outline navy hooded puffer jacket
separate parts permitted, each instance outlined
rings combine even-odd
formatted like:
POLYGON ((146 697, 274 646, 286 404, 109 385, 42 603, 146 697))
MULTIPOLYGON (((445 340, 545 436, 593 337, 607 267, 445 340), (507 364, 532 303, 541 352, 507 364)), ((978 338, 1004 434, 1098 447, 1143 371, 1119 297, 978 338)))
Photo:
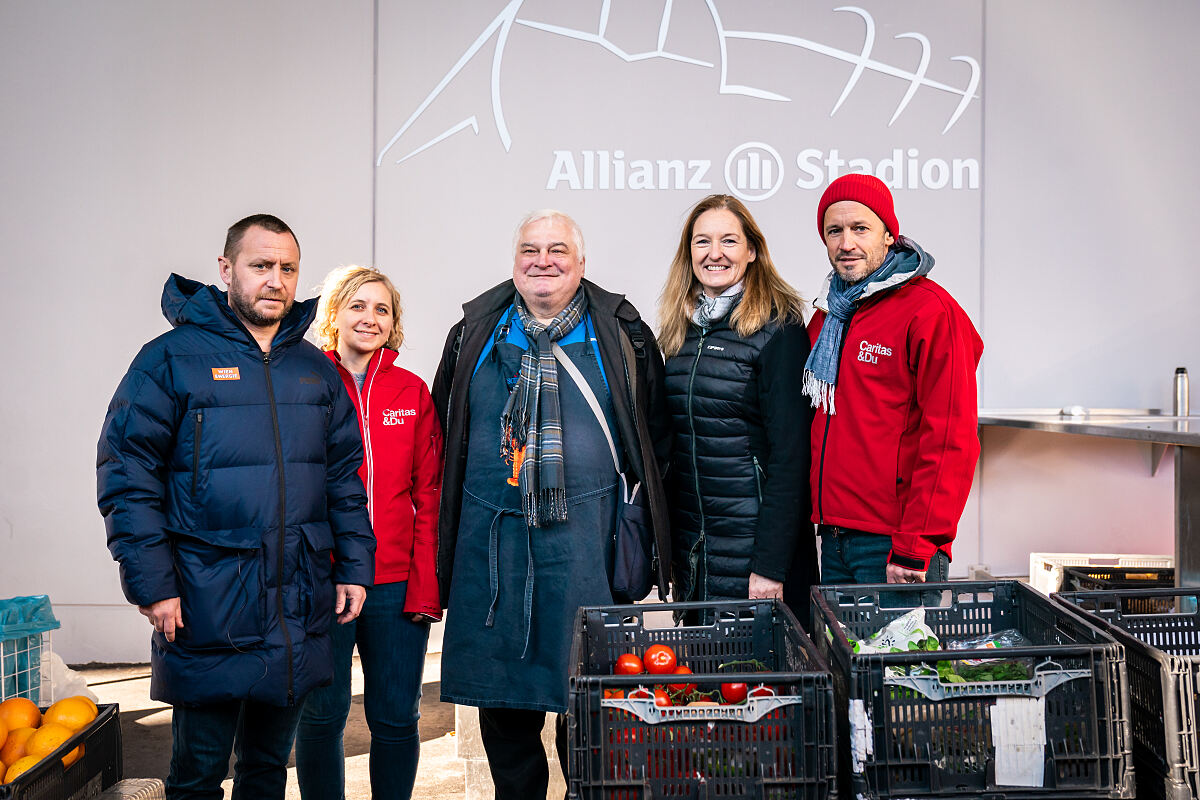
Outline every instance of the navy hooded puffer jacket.
POLYGON ((110 403, 98 447, 98 495, 111 553, 120 564, 122 585, 128 601, 140 606, 179 596, 184 626, 169 643, 160 632, 152 635, 153 699, 191 706, 245 698, 280 706, 293 704, 333 675, 329 634, 336 583, 372 585, 375 542, 365 507, 366 496, 357 472, 364 455, 355 411, 329 358, 302 338, 316 312, 316 300, 296 303, 282 322, 266 356, 229 307, 226 293, 174 274, 164 288, 161 308, 175 328, 141 348, 110 403))

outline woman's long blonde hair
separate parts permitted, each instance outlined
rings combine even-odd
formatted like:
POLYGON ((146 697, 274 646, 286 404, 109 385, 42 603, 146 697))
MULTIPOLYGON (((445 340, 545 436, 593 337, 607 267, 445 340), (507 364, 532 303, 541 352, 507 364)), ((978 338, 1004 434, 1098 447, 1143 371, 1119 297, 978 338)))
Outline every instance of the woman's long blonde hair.
POLYGON ((318 346, 325 350, 337 350, 338 334, 335 322, 337 314, 363 285, 373 282, 379 282, 385 287, 390 295, 392 307, 392 331, 384 346, 393 349, 398 349, 404 338, 400 295, 388 277, 375 268, 355 265, 334 268, 324 279, 319 300, 315 333, 318 346))
POLYGON ((665 358, 676 354, 684 343, 697 301, 700 284, 694 274, 691 253, 692 232, 697 219, 708 210, 726 209, 739 218, 748 244, 756 253, 755 259, 748 264, 743 280, 745 294, 730 316, 730 325, 741 337, 749 337, 773 320, 784 322, 803 320, 804 299, 781 277, 772 261, 762 232, 748 210, 740 200, 728 195, 710 195, 702 200, 691 210, 683 227, 678 248, 670 267, 668 277, 659 299, 658 314, 660 329, 658 341, 665 358))

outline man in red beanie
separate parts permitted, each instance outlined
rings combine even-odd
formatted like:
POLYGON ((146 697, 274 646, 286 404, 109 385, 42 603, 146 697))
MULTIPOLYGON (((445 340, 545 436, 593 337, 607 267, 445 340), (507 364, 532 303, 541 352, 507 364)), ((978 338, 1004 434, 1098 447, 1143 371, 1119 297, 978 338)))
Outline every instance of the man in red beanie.
POLYGON ((814 304, 818 310, 807 328, 813 347, 804 372, 804 391, 814 405, 811 470, 813 519, 822 538, 822 583, 915 583, 947 580, 953 539, 969 492, 978 455, 976 368, 984 345, 966 313, 944 289, 926 276, 935 260, 910 238, 902 237, 888 186, 874 176, 854 173, 835 179, 824 192, 817 209, 817 226, 833 266, 814 304))

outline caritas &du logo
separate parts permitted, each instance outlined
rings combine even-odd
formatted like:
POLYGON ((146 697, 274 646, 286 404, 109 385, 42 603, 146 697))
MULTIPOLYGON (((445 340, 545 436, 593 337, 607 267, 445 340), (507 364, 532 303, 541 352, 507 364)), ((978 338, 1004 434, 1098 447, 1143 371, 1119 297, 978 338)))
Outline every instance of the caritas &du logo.
POLYGON ((385 409, 383 412, 382 422, 383 426, 400 425, 404 424, 406 417, 411 417, 416 416, 416 409, 385 409))

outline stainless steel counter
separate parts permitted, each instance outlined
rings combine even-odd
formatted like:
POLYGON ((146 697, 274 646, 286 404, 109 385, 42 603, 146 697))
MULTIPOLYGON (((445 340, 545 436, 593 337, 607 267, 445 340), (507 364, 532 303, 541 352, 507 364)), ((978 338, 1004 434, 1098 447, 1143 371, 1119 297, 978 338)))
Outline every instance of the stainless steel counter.
POLYGON ((979 425, 1123 439, 1148 443, 1151 448, 1151 475, 1155 473, 1169 446, 1174 446, 1174 479, 1176 584, 1182 586, 1200 586, 1200 416, 1173 416, 1160 414, 1153 410, 1107 409, 980 409, 979 425))
POLYGON ((979 419, 979 424, 1133 440, 1153 443, 1200 446, 1200 416, 1173 416, 1154 413, 1150 410, 1095 409, 1073 414, 1047 409, 981 409, 979 419))

